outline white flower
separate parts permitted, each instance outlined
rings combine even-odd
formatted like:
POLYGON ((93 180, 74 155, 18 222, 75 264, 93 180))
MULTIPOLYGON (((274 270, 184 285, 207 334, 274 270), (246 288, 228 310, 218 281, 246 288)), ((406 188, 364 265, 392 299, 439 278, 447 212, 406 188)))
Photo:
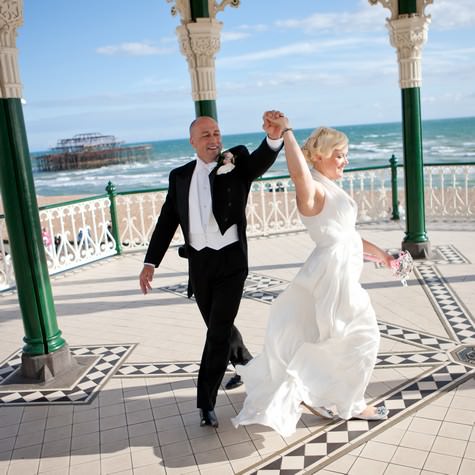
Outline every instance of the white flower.
POLYGON ((229 162, 229 163, 224 164, 217 169, 217 175, 225 174, 230 172, 231 171, 235 168, 235 165, 233 163, 229 162))
POLYGON ((217 175, 229 173, 231 171, 235 168, 234 162, 235 158, 231 152, 227 151, 223 152, 221 152, 218 158, 217 167, 218 167, 217 171, 217 175))

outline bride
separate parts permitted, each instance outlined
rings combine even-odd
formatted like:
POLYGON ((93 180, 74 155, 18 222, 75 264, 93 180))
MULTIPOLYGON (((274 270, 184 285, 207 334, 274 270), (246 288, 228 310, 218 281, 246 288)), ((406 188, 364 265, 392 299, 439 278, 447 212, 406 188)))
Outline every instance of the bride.
POLYGON ((320 416, 332 418, 386 419, 388 412, 385 406, 375 407, 366 405, 364 395, 374 367, 380 339, 376 318, 368 295, 359 282, 363 264, 363 252, 371 254, 389 268, 393 257, 375 245, 361 238, 355 228, 357 213, 356 202, 333 181, 342 178, 344 168, 348 163, 348 138, 341 132, 324 126, 315 130, 300 150, 287 117, 283 116, 273 121, 282 128, 286 158, 290 175, 295 185, 297 205, 301 218, 315 244, 314 249, 294 279, 272 305, 262 353, 247 364, 236 368, 245 382, 247 394, 242 410, 232 421, 235 426, 258 423, 271 427, 283 436, 291 435, 295 431, 304 404, 320 416))

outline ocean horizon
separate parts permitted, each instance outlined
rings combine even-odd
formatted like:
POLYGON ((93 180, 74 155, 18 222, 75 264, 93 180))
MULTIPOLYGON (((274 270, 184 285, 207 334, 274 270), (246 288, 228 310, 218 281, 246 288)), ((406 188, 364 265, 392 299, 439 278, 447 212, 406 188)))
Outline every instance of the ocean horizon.
MULTIPOLYGON (((105 188, 110 180, 116 187, 117 191, 148 190, 167 186, 169 171, 186 163, 194 158, 194 152, 187 138, 131 143, 125 145, 137 145, 148 144, 152 147, 150 161, 111 165, 93 169, 52 172, 39 172, 34 158, 46 152, 31 152, 34 179, 37 195, 42 196, 92 195, 105 194, 105 188)), ((422 126, 424 163, 436 163, 475 162, 475 117, 464 118, 438 119, 423 121, 422 126)), ((339 126, 334 127, 346 133, 349 138, 349 169, 361 167, 387 165, 392 154, 403 164, 402 135, 402 122, 387 123, 339 126)), ((228 148, 242 143, 250 150, 254 150, 264 138, 264 131, 259 132, 227 135, 222 135, 223 147, 228 148)), ((288 175, 284 153, 280 153, 279 158, 263 177, 288 175)), ((294 129, 297 140, 301 145, 314 129, 294 129)))

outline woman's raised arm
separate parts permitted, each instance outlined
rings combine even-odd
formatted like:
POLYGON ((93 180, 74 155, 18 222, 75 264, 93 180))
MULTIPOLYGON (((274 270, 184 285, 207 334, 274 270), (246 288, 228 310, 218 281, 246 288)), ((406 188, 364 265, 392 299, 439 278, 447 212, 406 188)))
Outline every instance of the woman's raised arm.
POLYGON ((311 216, 316 214, 318 209, 317 202, 320 198, 323 200, 323 195, 321 190, 317 188, 317 184, 313 179, 308 165, 300 147, 293 133, 287 117, 284 116, 275 120, 282 125, 282 137, 284 140, 284 147, 287 164, 290 176, 295 186, 296 190, 297 205, 299 212, 305 216, 311 216))

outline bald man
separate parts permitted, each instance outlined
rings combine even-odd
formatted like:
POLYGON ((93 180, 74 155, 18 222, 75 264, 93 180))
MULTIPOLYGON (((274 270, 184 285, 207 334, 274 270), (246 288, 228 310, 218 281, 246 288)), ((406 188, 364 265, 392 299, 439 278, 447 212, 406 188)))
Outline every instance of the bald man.
MULTIPOLYGON (((193 121, 190 126, 190 142, 196 153, 196 159, 170 172, 167 196, 151 238, 139 279, 142 292, 146 295, 150 290, 155 269, 159 266, 179 225, 182 230, 185 242, 181 254, 188 258, 190 284, 200 311, 207 327, 207 332, 198 375, 197 406, 200 411, 200 425, 218 426, 218 420, 214 409, 218 391, 229 361, 234 365, 247 363, 252 357, 244 344, 240 333, 234 325, 248 271, 246 204, 252 181, 264 174, 275 161, 283 143, 281 126, 272 125, 269 120, 280 115, 280 111, 266 111, 263 116, 263 128, 267 135, 257 149, 251 153, 242 144, 222 153, 221 133, 217 122, 212 117, 202 116, 193 121)), ((227 390, 243 384, 236 373, 226 385, 227 390)))

